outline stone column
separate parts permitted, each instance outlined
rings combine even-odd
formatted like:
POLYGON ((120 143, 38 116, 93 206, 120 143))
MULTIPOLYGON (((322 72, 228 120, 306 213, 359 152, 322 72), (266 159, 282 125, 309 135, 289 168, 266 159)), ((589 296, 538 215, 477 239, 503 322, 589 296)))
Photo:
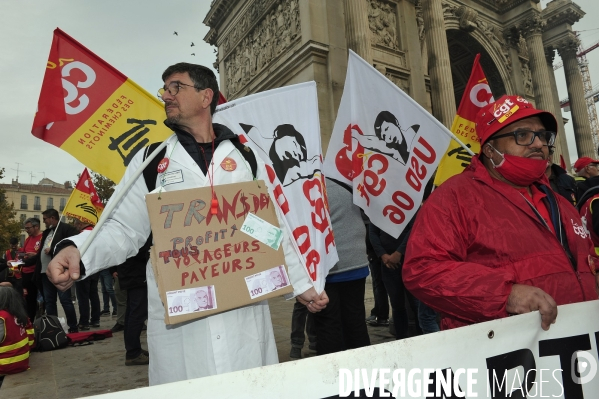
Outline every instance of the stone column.
POLYGON ((426 32, 425 36, 428 58, 428 70, 431 82, 433 115, 448 128, 450 128, 456 113, 456 108, 454 92, 447 39, 442 6, 442 0, 421 0, 422 13, 424 25, 426 32))
POLYGON ((596 158, 596 149, 593 142, 587 105, 584 96, 584 90, 581 73, 578 65, 578 61, 576 56, 579 44, 579 40, 575 37, 571 37, 562 41, 558 45, 558 50, 563 62, 570 105, 573 128, 577 147, 577 152, 579 157, 586 156, 596 158))
POLYGON ((547 67, 542 39, 542 34, 545 24, 539 14, 535 13, 523 21, 519 27, 526 41, 529 57, 529 64, 531 72, 536 108, 550 111, 554 110, 554 105, 553 94, 549 83, 549 76, 547 67))
POLYGON ((554 161, 559 164, 559 155, 563 156, 565 163, 569 170, 571 165, 570 160, 563 119, 554 71, 553 66, 555 51, 553 47, 546 47, 545 49, 546 63, 549 76, 549 81, 553 97, 553 108, 550 110, 556 118, 558 123, 558 133, 555 148, 556 146, 554 161))
POLYGON ((368 3, 364 0, 344 0, 345 31, 346 35, 347 46, 370 64, 372 65, 373 61, 368 16, 368 3))

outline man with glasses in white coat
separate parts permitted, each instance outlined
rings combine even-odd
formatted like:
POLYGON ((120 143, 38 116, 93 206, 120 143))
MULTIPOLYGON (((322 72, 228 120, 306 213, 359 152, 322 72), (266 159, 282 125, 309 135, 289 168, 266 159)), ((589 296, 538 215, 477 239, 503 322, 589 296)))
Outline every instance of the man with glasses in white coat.
MULTIPOLYGON (((149 262, 146 268, 148 285, 148 308, 149 383, 153 385, 252 368, 277 363, 278 359, 268 304, 264 301, 237 309, 193 321, 170 326, 165 325, 163 304, 160 299, 152 268, 149 262)), ((158 91, 166 110, 166 125, 175 132, 167 141, 166 156, 161 173, 178 172, 183 178, 161 188, 166 191, 171 191, 220 184, 250 181, 254 178, 250 167, 233 143, 239 138, 225 126, 212 123, 212 115, 217 105, 219 89, 214 73, 208 68, 194 64, 181 63, 170 66, 163 74, 164 87, 158 91), (224 169, 220 166, 227 157, 236 162, 237 167, 224 169)), ((150 224, 144 197, 149 192, 143 178, 139 178, 124 197, 81 260, 87 275, 115 264, 119 264, 137 253, 150 234, 150 224)), ((313 313, 325 307, 328 300, 325 293, 317 294, 287 234, 283 240, 284 253, 295 295, 313 313)), ((52 281, 64 290, 83 274, 79 269, 79 252, 75 246, 80 246, 86 238, 77 236, 61 246, 72 244, 56 254, 48 273, 52 281)), ((133 159, 115 193, 119 191, 144 160, 141 150, 133 159)), ((257 179, 267 180, 266 168, 257 156, 257 179)))

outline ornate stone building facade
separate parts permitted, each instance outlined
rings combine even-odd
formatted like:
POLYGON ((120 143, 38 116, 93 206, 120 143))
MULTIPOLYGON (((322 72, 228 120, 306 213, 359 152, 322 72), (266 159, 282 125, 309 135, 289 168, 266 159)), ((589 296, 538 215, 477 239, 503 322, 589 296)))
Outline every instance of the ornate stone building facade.
MULTIPOLYGON (((273 88, 311 80, 317 81, 321 129, 324 147, 328 143, 343 90, 347 64, 347 48, 352 49, 428 110, 447 126, 451 124, 469 76, 475 55, 481 52, 481 63, 495 97, 505 94, 522 94, 539 107, 561 115, 552 63, 556 50, 562 56, 572 111, 572 117, 579 156, 596 156, 593 143, 580 72, 576 59, 577 40, 571 26, 585 14, 572 0, 552 0, 542 10, 538 0, 234 0, 213 0, 211 8, 203 22, 211 28, 204 40, 218 48, 215 66, 219 71, 221 90, 229 100, 273 88)), ((569 161, 565 136, 561 134, 555 151, 569 161)), ((559 118, 562 133, 564 121, 559 118)))

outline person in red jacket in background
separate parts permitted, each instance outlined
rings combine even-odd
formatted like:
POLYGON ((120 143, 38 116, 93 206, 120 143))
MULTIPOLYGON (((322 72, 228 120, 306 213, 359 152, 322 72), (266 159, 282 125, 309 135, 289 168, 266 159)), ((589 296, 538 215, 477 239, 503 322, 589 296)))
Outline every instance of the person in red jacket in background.
MULTIPOLYGON (((38 301, 37 303, 38 289, 34 280, 35 268, 35 264, 27 266, 23 265, 21 269, 22 273, 22 282, 26 303, 26 308, 28 315, 31 320, 34 320, 38 309, 38 301)), ((28 218, 24 224, 24 228, 28 236, 25 241, 23 246, 19 252, 24 252, 23 261, 35 257, 39 249, 42 244, 41 241, 43 234, 40 229, 40 220, 37 218, 28 218)))
POLYGON ((4 272, 1 271, 4 267, 0 264, 0 285, 6 285, 3 283, 7 283, 19 292, 20 296, 23 297, 23 291, 21 267, 19 266, 12 266, 11 263, 18 261, 19 242, 18 238, 14 237, 10 239, 10 249, 6 250, 3 257, 3 260, 6 264, 6 268, 4 272))
POLYGON ((34 344, 34 330, 28 318, 21 298, 18 292, 10 287, 0 287, 0 376, 18 373, 29 369, 29 354, 34 344))
POLYGON ((575 208, 563 197, 554 193, 544 173, 548 163, 549 150, 555 142, 557 122, 551 113, 535 109, 528 101, 519 96, 505 96, 482 109, 475 119, 477 133, 481 142, 481 149, 464 172, 451 178, 434 191, 417 216, 407 248, 403 272, 404 285, 420 300, 442 314, 441 328, 447 329, 539 310, 542 328, 546 330, 556 321, 558 305, 597 299, 595 265, 598 261, 591 240, 575 208))
POLYGON ((5 250, 4 259, 8 261, 17 261, 18 259, 18 248, 19 242, 17 238, 11 238, 10 241, 10 249, 5 250))

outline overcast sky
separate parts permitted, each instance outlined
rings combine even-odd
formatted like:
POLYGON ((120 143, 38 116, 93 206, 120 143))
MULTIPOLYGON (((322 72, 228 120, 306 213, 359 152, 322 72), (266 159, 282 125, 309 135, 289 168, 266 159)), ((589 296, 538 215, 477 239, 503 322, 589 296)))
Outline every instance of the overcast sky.
POLYGON ((0 97, 0 167, 7 169, 2 183, 7 183, 16 176, 17 162, 20 163, 19 181, 23 183, 37 182, 45 176, 57 182, 74 181, 84 166, 68 153, 36 138, 30 133, 51 44, 54 29, 58 27, 131 79, 153 94, 162 86, 161 73, 170 65, 181 61, 198 63, 211 67, 215 59, 214 48, 202 41, 208 29, 202 22, 212 1, 171 0, 167 1, 145 0, 22 0, 18 1, 0 0, 0 13, 2 20, 0 27, 0 85, 6 94, 0 97))
MULTIPOLYGON (((18 1, 0 0, 0 13, 2 20, 0 27, 0 86, 4 90, 0 100, 0 166, 6 169, 4 184, 15 178, 19 167, 19 179, 22 183, 37 182, 45 176, 58 182, 73 181, 84 167, 69 154, 32 136, 30 132, 52 39, 53 29, 59 27, 137 83, 153 94, 162 84, 160 77, 166 66, 182 61, 199 63, 211 67, 215 59, 214 48, 202 41, 208 29, 202 22, 209 8, 210 0, 191 1, 187 0, 158 1, 154 0, 24 0, 18 1)), ((581 32, 581 38, 587 47, 599 41, 599 31, 595 22, 599 19, 599 7, 596 0, 578 0, 577 2, 588 15, 573 27, 581 32)), ((593 84, 599 88, 599 48, 588 55, 593 84)), ((563 68, 556 71, 560 98, 567 97, 563 68)), ((577 158, 570 123, 567 127, 572 162, 577 158)), ((570 113, 564 113, 564 117, 571 118, 570 113)))

